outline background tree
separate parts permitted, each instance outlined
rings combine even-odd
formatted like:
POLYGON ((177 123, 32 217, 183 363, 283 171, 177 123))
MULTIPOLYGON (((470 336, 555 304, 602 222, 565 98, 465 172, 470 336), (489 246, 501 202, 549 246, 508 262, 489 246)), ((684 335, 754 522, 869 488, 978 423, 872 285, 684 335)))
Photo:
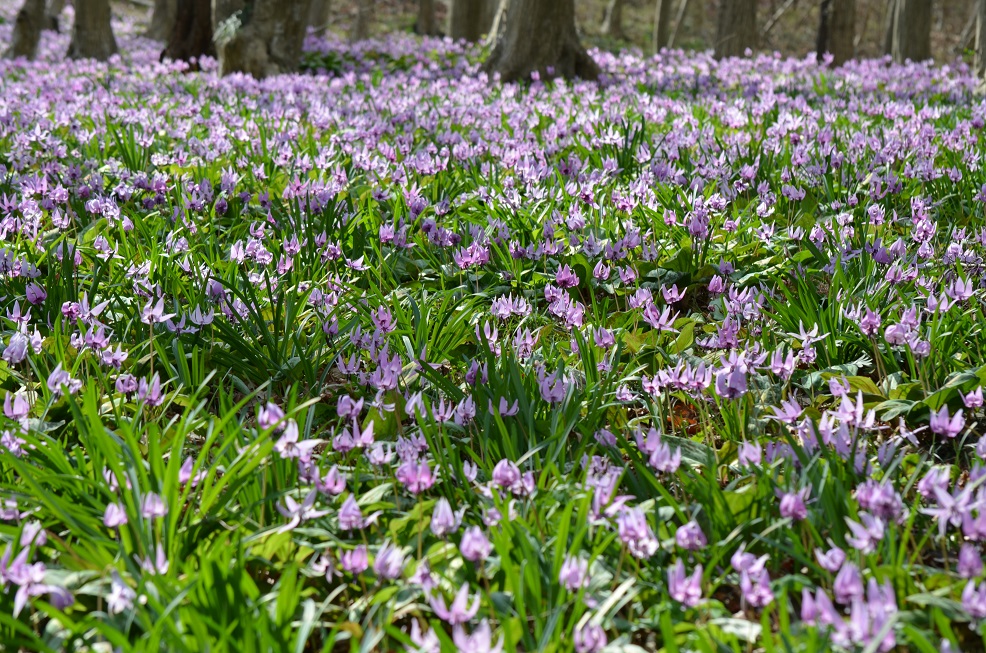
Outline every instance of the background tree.
POLYGON ((330 0, 312 0, 310 5, 309 14, 308 25, 317 31, 321 31, 325 30, 329 22, 332 6, 330 0))
POLYGON ((599 76, 599 68, 580 42, 575 23, 575 0, 502 0, 492 31, 493 49, 483 67, 489 73, 499 73, 503 81, 511 81, 528 78, 535 70, 543 80, 555 76, 595 79, 599 76))
POLYGON ((191 62, 196 61, 203 56, 215 56, 216 52, 213 40, 214 30, 212 20, 212 7, 211 0, 177 0, 174 14, 167 37, 167 43, 161 55, 161 59, 181 60, 191 62))
POLYGON ((272 75, 296 70, 300 62, 303 43, 309 19, 309 0, 213 0, 213 22, 217 26, 215 43, 221 76, 236 72, 247 73, 259 79, 272 75))
POLYGON ((349 35, 349 41, 354 42, 366 39, 369 35, 370 17, 373 5, 373 0, 356 0, 357 8, 356 16, 350 26, 349 35))
POLYGON ((448 33, 453 39, 464 39, 470 42, 476 42, 489 32, 497 9, 496 0, 449 0, 448 33))
POLYGON ((654 23, 652 34, 652 42, 653 50, 655 54, 663 48, 668 46, 670 37, 671 0, 656 0, 655 5, 654 23))
POLYGON ((58 32, 60 31, 60 18, 65 6, 65 0, 49 0, 46 11, 46 28, 58 32))
POLYGON ((22 57, 32 60, 36 57, 40 34, 45 24, 46 8, 45 0, 25 0, 16 17, 10 45, 4 54, 5 58, 15 58, 22 57))
POLYGON ((896 62, 901 63, 909 59, 913 61, 923 61, 931 57, 930 31, 931 27, 931 0, 890 0, 887 12, 887 33, 885 47, 886 53, 891 55, 896 62))
POLYGON ((418 0, 418 12, 415 24, 415 33, 429 36, 437 33, 435 18, 435 11, 434 0, 418 0))
POLYGON ((89 58, 105 61, 118 50, 111 24, 111 13, 109 0, 75 0, 75 16, 71 40, 68 51, 67 56, 74 59, 89 58))
POLYGON ((168 39, 177 17, 178 0, 155 0, 152 12, 150 23, 144 35, 149 38, 157 40, 163 40, 168 39))
POLYGON ((854 54, 855 24, 855 0, 822 0, 820 7, 820 18, 816 52, 820 58, 826 53, 832 53, 834 65, 838 66, 853 58, 854 54))
POLYGON ((600 30, 602 34, 614 39, 624 39, 623 24, 623 10, 624 0, 609 0, 604 15, 600 30))
POLYGON ((975 0, 977 10, 976 25, 975 52, 975 68, 977 76, 980 80, 986 80, 986 0, 975 0))
POLYGON ((718 24, 715 48, 715 57, 720 58, 735 56, 742 56, 747 48, 756 49, 758 42, 758 35, 756 19, 756 0, 722 0, 718 17, 718 24))

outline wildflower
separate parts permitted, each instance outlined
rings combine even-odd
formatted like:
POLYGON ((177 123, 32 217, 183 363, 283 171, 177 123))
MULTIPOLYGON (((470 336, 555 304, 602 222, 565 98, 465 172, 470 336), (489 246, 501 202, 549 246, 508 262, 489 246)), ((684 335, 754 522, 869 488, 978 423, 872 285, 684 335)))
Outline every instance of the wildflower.
POLYGON ((145 518, 151 519, 154 518, 162 518, 166 516, 168 511, 166 505, 159 495, 149 491, 142 500, 141 505, 141 515, 145 518))
POLYGON ((675 534, 675 539, 678 546, 683 549, 692 551, 704 548, 707 544, 707 540, 698 523, 693 520, 678 528, 675 534))
POLYGON ((476 526, 472 526, 466 530, 462 537, 459 548, 464 558, 473 562, 480 562, 489 556, 492 545, 480 528, 476 526))
POLYGON ((642 510, 638 508, 624 510, 617 518, 618 533, 621 540, 628 548, 631 554, 636 557, 642 559, 652 557, 659 547, 659 542, 650 527, 642 510))
POLYGON ((407 651, 417 653, 441 653, 441 642, 435 632, 430 626, 425 633, 422 633, 419 624, 417 620, 412 620, 411 629, 409 635, 414 647, 408 647, 407 651))
POLYGON ((977 577, 981 575, 983 571, 983 563, 980 554, 975 545, 969 543, 965 543, 961 546, 958 558, 958 573, 962 578, 969 579, 977 577))
POLYGON ((559 583, 570 591, 575 592, 581 588, 588 586, 588 564, 585 560, 575 557, 567 555, 564 560, 559 573, 559 583))
POLYGON ((585 626, 575 628, 573 635, 573 641, 575 649, 577 653, 598 653, 606 647, 608 640, 604 629, 598 624, 587 623, 585 626))
POLYGON ((375 573, 382 578, 392 580, 399 578, 402 574, 405 566, 405 557, 401 550, 389 542, 385 542, 378 551, 374 561, 373 568, 375 573))
POLYGON ((695 607, 701 602, 702 598, 701 582, 703 573, 703 566, 699 564, 690 576, 686 575, 686 570, 683 562, 679 558, 673 568, 668 571, 668 587, 671 598, 688 607, 695 607))
POLYGON ((939 411, 931 411, 930 418, 930 430, 937 435, 943 435, 949 438, 954 438, 961 432, 965 425, 965 421, 960 408, 954 415, 949 416, 947 405, 943 405, 939 411))
POLYGON ((492 633, 488 620, 484 619, 471 634, 467 633, 462 625, 456 625, 453 629, 453 641, 457 651, 464 653, 501 653, 503 646, 503 634, 496 644, 492 644, 492 633))
POLYGON ((314 509, 314 503, 317 496, 317 490, 312 489, 300 504, 290 496, 285 496, 283 505, 279 504, 276 506, 279 513, 285 517, 289 518, 288 522, 277 530, 280 533, 290 531, 298 526, 304 521, 321 517, 328 514, 329 510, 318 510, 314 509))
POLYGON ((845 605, 850 604, 853 599, 862 596, 864 591, 862 577, 858 567, 854 564, 850 562, 843 565, 841 569, 835 578, 833 588, 835 599, 838 603, 845 605))
POLYGON ((345 571, 354 575, 358 575, 367 569, 369 565, 368 560, 368 551, 366 545, 360 545, 351 550, 344 551, 340 556, 340 567, 345 571))
POLYGON ((791 492, 783 493, 780 498, 780 513, 782 517, 791 519, 795 521, 800 521, 806 518, 808 514, 805 499, 809 490, 805 488, 797 492, 791 492))
POLYGON ((457 512, 453 512, 451 505, 446 498, 442 497, 436 503, 432 515, 430 525, 431 530, 437 537, 442 538, 457 531, 461 525, 462 517, 465 511, 465 507, 463 507, 457 512))
POLYGON ((104 512, 103 523, 108 528, 114 529, 127 523, 128 519, 123 505, 118 503, 108 504, 104 512))
POLYGON ((438 617, 447 623, 454 625, 467 623, 476 615, 480 606, 480 595, 476 595, 470 607, 469 604, 469 584, 463 584, 452 603, 447 607, 444 599, 440 596, 428 596, 428 602, 432 609, 438 617))
POLYGON ((136 592, 123 582, 119 575, 114 570, 111 583, 111 592, 106 596, 108 610, 110 614, 117 614, 133 608, 134 601, 137 597, 136 592))

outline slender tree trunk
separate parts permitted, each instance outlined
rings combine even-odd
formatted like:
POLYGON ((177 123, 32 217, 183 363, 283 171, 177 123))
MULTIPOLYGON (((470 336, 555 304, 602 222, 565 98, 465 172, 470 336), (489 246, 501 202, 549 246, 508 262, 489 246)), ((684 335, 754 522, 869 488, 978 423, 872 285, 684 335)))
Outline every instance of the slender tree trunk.
POLYGON ((670 46, 670 26, 672 0, 656 0, 653 30, 652 37, 652 45, 655 54, 659 52, 662 48, 670 46))
POLYGON ((178 4, 177 0, 155 0, 150 24, 144 35, 148 38, 161 41, 168 39, 177 17, 178 4))
POLYGON ((4 58, 13 59, 21 57, 31 60, 35 59, 41 32, 44 26, 46 9, 45 0, 25 0, 16 17, 12 38, 10 45, 4 54, 4 58))
POLYGON ((491 14, 495 12, 495 7, 490 0, 451 0, 449 4, 448 31, 449 35, 455 40, 464 39, 470 42, 476 42, 480 40, 484 33, 488 32, 492 19, 491 14))
POLYGON ((429 36, 436 34, 435 11, 434 0, 418 0, 418 13, 415 28, 417 34, 429 36))
POLYGON ((213 23, 217 25, 215 41, 221 76, 239 72, 249 74, 259 79, 272 75, 296 70, 299 65, 309 17, 310 0, 213 0, 213 23))
POLYGON ((624 0, 610 0, 606 7, 603 21, 600 30, 602 34, 614 39, 624 39, 624 34, 622 24, 622 12, 624 0))
POLYGON ((310 7, 309 14, 308 25, 317 31, 322 31, 327 27, 330 19, 331 5, 331 0, 312 0, 310 7))
POLYGON ((833 65, 838 66, 853 58, 855 51, 854 41, 855 37, 855 0, 822 0, 820 15, 820 21, 817 44, 817 52, 820 59, 825 53, 831 53, 833 57, 833 65))
POLYGON ((46 10, 46 28, 59 33, 60 29, 59 20, 65 6, 65 0, 50 0, 46 10))
POLYGON ((213 40, 215 30, 213 29, 211 0, 177 0, 175 7, 175 17, 171 24, 166 45, 161 54, 161 59, 179 60, 194 63, 193 68, 197 68, 197 61, 204 56, 216 56, 216 51, 213 40))
POLYGON ((977 10, 975 46, 975 68, 977 76, 980 80, 986 79, 986 0, 976 0, 977 10))
POLYGON ((493 27, 493 49, 484 65, 484 70, 491 74, 498 73, 504 82, 530 78, 535 71, 543 79, 559 76, 568 78, 597 79, 600 71, 597 64, 580 43, 575 23, 575 0, 503 0, 493 27))
POLYGON ((722 0, 719 12, 717 34, 715 48, 715 57, 720 58, 735 56, 742 56, 747 48, 756 50, 758 38, 756 18, 756 0, 722 0))
POLYGON ((357 13, 350 27, 349 34, 349 41, 354 42, 365 40, 369 35, 370 21, 373 4, 373 0, 357 0, 357 13))
POLYGON ((908 60, 918 62, 931 58, 930 43, 931 9, 931 0, 891 0, 888 7, 887 51, 898 64, 908 60))
POLYGON ((106 60, 118 51, 111 25, 111 15, 109 0, 75 0, 75 20, 67 56, 74 59, 90 58, 102 61, 106 60))

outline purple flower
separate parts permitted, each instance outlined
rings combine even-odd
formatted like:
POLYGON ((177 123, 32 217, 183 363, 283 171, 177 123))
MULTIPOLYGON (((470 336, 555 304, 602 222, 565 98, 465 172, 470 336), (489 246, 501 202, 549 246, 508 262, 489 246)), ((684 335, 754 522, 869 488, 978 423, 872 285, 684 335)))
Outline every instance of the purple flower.
POLYGON ((707 544, 707 540, 698 523, 693 520, 685 524, 678 528, 675 534, 675 539, 678 546, 682 549, 692 551, 704 548, 707 544))
POLYGON ((818 548, 815 549, 815 556, 822 568, 831 573, 835 573, 840 569, 846 558, 845 552, 837 546, 833 546, 829 551, 825 552, 818 548))
POLYGON ((833 588, 835 599, 839 604, 848 605, 855 598, 862 597, 864 592, 864 588, 861 574, 858 567, 851 562, 847 562, 842 567, 836 576, 834 581, 833 588))
POLYGON ((577 653, 597 653, 605 648, 608 642, 608 639, 602 626, 590 622, 581 627, 576 626, 573 635, 573 639, 574 647, 577 653))
POLYGON ((679 558, 673 568, 668 571, 668 587, 671 598, 688 607, 695 607, 702 601, 702 590, 701 585, 703 570, 702 565, 698 565, 692 574, 688 576, 683 562, 679 558))
POLYGON ((469 584, 463 584, 451 605, 447 606, 443 597, 439 596, 428 596, 428 602, 432 609, 438 617, 447 623, 454 625, 467 623, 476 615, 480 606, 480 595, 476 595, 470 607, 469 602, 469 584))
POLYGON ((480 562, 489 556, 492 546, 490 542, 481 529, 477 526, 472 526, 467 529, 463 535, 460 544, 460 550, 464 558, 473 562, 480 562))
POLYGON ((162 518, 166 516, 168 511, 166 505, 159 495, 149 491, 143 498, 141 502, 141 515, 145 518, 151 519, 158 518, 162 518))
POLYGON ((761 608, 767 606, 774 600, 774 596, 770 587, 770 578, 765 569, 760 569, 758 573, 754 573, 751 571, 745 571, 741 573, 740 582, 740 586, 745 602, 755 608, 761 608))
POLYGON ((375 573, 382 578, 392 580, 399 578, 402 574, 405 566, 405 557, 402 551, 397 547, 389 542, 385 542, 375 556, 373 567, 375 573))
POLYGON ((492 632, 488 620, 484 619, 470 635, 461 624, 453 627, 453 641, 457 651, 464 653, 501 653, 503 645, 503 634, 495 645, 492 641, 492 632))
POLYGON ((962 578, 969 579, 977 577, 981 575, 983 571, 983 563, 979 552, 975 545, 969 543, 965 543, 961 546, 958 558, 958 573, 962 578))
POLYGON ((780 498, 780 513, 783 518, 788 518, 796 521, 800 521, 806 518, 808 513, 805 501, 808 494, 808 488, 804 488, 797 492, 790 492, 782 494, 780 498))
POLYGON ((278 512, 290 520, 276 531, 280 533, 289 531, 295 528, 304 521, 317 518, 328 514, 329 510, 318 510, 314 509, 314 503, 318 493, 316 489, 312 489, 300 504, 290 496, 284 496, 284 504, 276 504, 278 512))
POLYGON ((970 409, 981 408, 984 404, 983 388, 979 386, 974 390, 967 394, 962 396, 965 407, 970 409))
POLYGON ((570 591, 577 592, 580 588, 587 587, 589 582, 588 573, 588 562, 580 558, 566 555, 559 573, 559 583, 570 591))
POLYGON ((129 522, 123 505, 119 503, 112 503, 107 505, 104 514, 103 523, 108 528, 114 529, 129 522))
POLYGON ((961 598, 963 608, 970 616, 974 620, 981 620, 986 618, 986 583, 982 583, 977 586, 974 580, 969 580, 962 593, 961 598))
POLYGON ((939 411, 931 411, 930 418, 930 430, 937 435, 943 435, 949 438, 954 438, 962 431, 965 425, 965 420, 960 409, 953 415, 949 417, 947 405, 943 405, 939 411))
POLYGON ((639 508, 624 510, 617 518, 617 525, 619 537, 633 556, 642 559, 648 558, 654 555, 659 547, 659 543, 650 526, 643 511, 639 508))
POLYGON ((367 569, 369 565, 368 560, 368 551, 366 545, 359 545, 353 549, 345 551, 340 554, 340 567, 346 572, 354 575, 358 575, 367 569))
POLYGON ((446 498, 442 497, 436 502, 431 518, 430 527, 433 533, 439 538, 443 538, 459 529, 465 509, 464 505, 458 512, 454 512, 450 504, 446 498))

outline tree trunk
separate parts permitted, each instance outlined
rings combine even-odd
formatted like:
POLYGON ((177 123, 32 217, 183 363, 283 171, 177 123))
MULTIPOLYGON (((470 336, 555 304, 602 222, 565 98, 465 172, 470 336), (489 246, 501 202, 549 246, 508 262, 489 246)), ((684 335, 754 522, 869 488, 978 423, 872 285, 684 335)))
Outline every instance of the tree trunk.
POLYGON ((161 59, 181 60, 192 63, 192 69, 198 69, 197 61, 204 56, 215 56, 216 52, 213 40, 214 32, 212 20, 211 0, 177 0, 175 7, 175 17, 171 24, 166 45, 161 54, 161 59))
POLYGON ((891 0, 888 7, 887 51, 898 64, 908 60, 918 62, 931 58, 930 43, 931 9, 931 0, 891 0))
POLYGON ((662 48, 670 46, 670 24, 672 0, 656 0, 653 31, 652 36, 652 42, 654 53, 657 54, 662 48))
POLYGON ((610 0, 606 8, 600 31, 605 35, 614 39, 623 39, 624 35, 622 27, 622 12, 624 0, 610 0))
POLYGON ((483 68, 490 75, 498 73, 504 82, 526 79, 536 72, 542 80, 557 76, 595 80, 599 75, 599 67, 580 43, 576 28, 574 0, 503 0, 493 27, 493 48, 483 68))
POLYGON ((350 27, 349 34, 349 41, 354 42, 365 40, 369 35, 370 19, 373 0, 356 0, 357 4, 357 13, 350 27))
POLYGON ((111 15, 109 0, 75 0, 75 19, 72 33, 72 37, 67 54, 68 58, 79 59, 90 58, 102 61, 106 60, 118 51, 117 45, 111 28, 111 15))
POLYGON ((820 60, 825 53, 830 53, 833 57, 833 64, 838 67, 854 57, 855 50, 854 46, 855 32, 855 0, 822 0, 820 15, 820 21, 817 44, 817 52, 820 60))
POLYGON ((746 49, 756 49, 758 37, 756 18, 756 0, 723 0, 720 5, 715 50, 715 56, 719 59, 727 57, 744 55, 746 49))
POLYGON ((177 0, 155 0, 150 24, 144 35, 148 38, 161 41, 168 39, 176 20, 177 16, 178 4, 177 0))
POLYGON ((249 74, 259 79, 272 75, 295 71, 299 65, 309 17, 310 0, 213 0, 213 20, 216 25, 216 49, 218 54, 220 74, 225 75, 238 72, 249 74))
POLYGON ((65 0, 50 0, 46 10, 46 28, 59 33, 60 29, 59 20, 65 6, 65 0))
POLYGON ((487 22, 486 16, 490 14, 490 6, 494 3, 481 0, 451 0, 449 4, 448 33, 455 40, 464 39, 470 42, 476 42, 480 40, 484 33, 488 31, 491 20, 487 22))
POLYGON ((310 7, 309 14, 308 25, 317 31, 323 31, 328 25, 330 17, 331 8, 331 4, 330 0, 312 0, 310 7))
POLYGON ((13 59, 21 57, 31 60, 35 59, 41 32, 44 26, 46 9, 45 0, 25 0, 16 17, 11 43, 4 54, 4 58, 13 59))
POLYGON ((986 0, 976 0, 977 8, 977 16, 975 44, 975 69, 977 76, 980 80, 986 79, 986 0))
POLYGON ((418 13, 415 28, 416 33, 421 35, 430 36, 436 34, 434 0, 418 0, 418 13))

